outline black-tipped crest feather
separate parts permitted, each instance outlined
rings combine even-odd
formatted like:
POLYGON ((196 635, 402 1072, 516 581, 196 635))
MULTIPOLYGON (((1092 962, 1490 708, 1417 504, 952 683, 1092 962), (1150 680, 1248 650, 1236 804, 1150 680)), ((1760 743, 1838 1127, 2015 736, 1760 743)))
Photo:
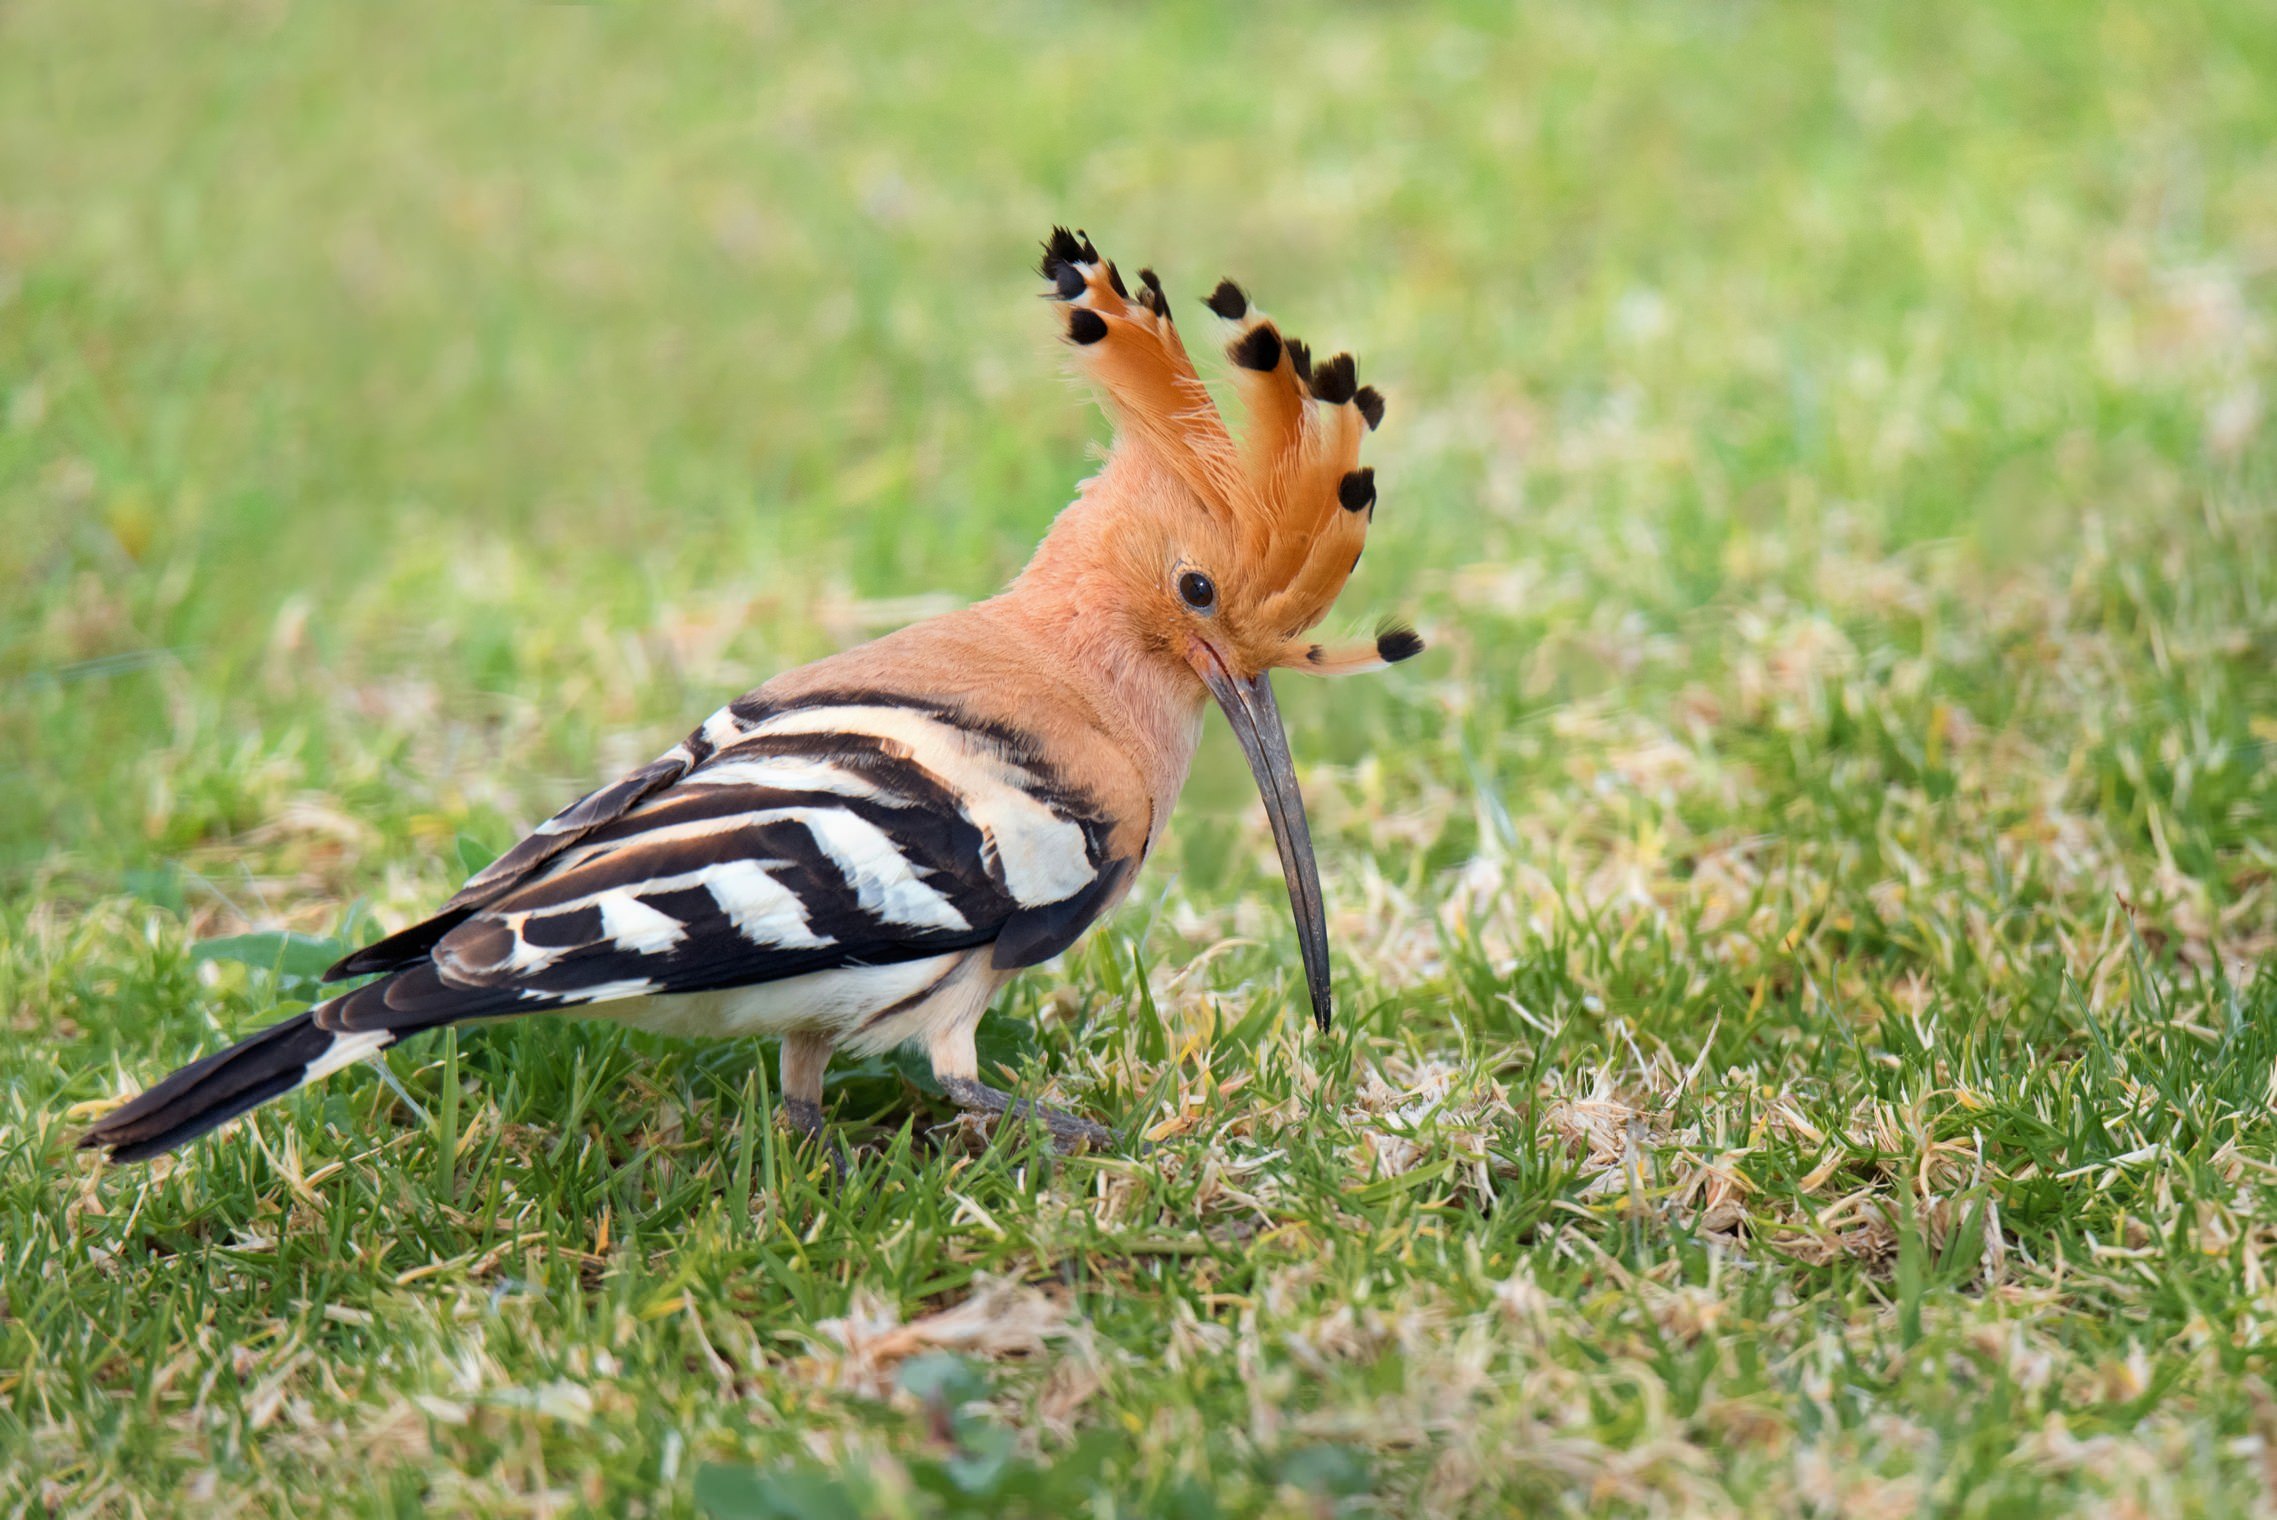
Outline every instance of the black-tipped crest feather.
POLYGON ((1377 499, 1373 467, 1362 467, 1346 474, 1339 484, 1338 493, 1340 503, 1346 511, 1359 512, 1369 507, 1377 499))
POLYGON ((1299 380, 1309 388, 1311 384, 1313 371, 1309 345, 1300 339, 1290 338, 1285 341, 1293 368, 1299 380))
POLYGON ((1420 654, 1426 645, 1414 628, 1395 623, 1386 627, 1379 632, 1376 643, 1378 655, 1388 663, 1398 663, 1420 654))
POLYGON ((1204 298, 1204 304, 1217 316, 1226 320, 1240 320, 1247 315, 1248 301, 1244 291, 1231 279, 1222 279, 1212 292, 1204 298))
POLYGON ((1081 262, 1084 250, 1073 233, 1065 226, 1055 226, 1043 245, 1044 253, 1040 269, 1045 279, 1052 279, 1059 264, 1081 262))
POLYGON ((1315 366, 1312 376, 1312 389, 1317 399, 1332 405, 1340 405, 1354 399, 1356 388, 1356 364, 1350 353, 1341 353, 1315 366))
POLYGON ((1228 355, 1235 364, 1254 371, 1268 372, 1278 367, 1284 347, 1279 335, 1270 325, 1261 325, 1252 329, 1228 347, 1228 355))
POLYGON ((1142 267, 1138 273, 1146 293, 1140 298, 1153 309, 1157 315, 1165 321, 1172 320, 1171 308, 1161 282, 1153 269, 1142 267))

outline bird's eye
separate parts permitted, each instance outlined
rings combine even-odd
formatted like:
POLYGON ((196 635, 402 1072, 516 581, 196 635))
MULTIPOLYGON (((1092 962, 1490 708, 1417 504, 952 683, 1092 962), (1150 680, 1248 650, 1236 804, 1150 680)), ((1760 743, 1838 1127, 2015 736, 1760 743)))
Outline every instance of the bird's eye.
POLYGON ((1177 588, 1180 596, 1189 607, 1200 612, 1209 612, 1215 608, 1217 597, 1216 587, 1208 576, 1198 571, 1187 571, 1178 577, 1177 588))

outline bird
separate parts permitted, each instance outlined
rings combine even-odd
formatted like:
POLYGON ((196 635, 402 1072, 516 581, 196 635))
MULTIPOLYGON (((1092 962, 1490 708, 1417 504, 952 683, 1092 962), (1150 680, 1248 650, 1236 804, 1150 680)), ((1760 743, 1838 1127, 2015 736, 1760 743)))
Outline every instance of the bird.
POLYGON ((1324 903, 1302 798, 1270 678, 1276 669, 1333 677, 1386 668, 1424 648, 1410 625, 1387 621, 1374 637, 1332 646, 1309 638, 1357 568, 1378 497, 1361 442, 1384 421, 1385 401, 1344 352, 1318 361, 1226 279, 1202 303, 1220 323, 1243 420, 1238 440, 1191 359, 1158 276, 1140 268, 1135 289, 1082 231, 1053 227, 1039 265, 1061 340, 1114 423, 1111 446, 1001 593, 781 674, 726 704, 658 758, 558 811, 470 879, 432 916, 344 956, 324 980, 366 980, 173 1073, 96 1120, 78 1142, 124 1164, 163 1155, 256 1107, 442 1026, 553 1010, 682 1037, 778 1037, 781 1124, 821 1143, 825 1068, 832 1055, 919 1046, 948 1100, 985 1120, 1038 1120, 1062 1150, 1114 1146, 1105 1125, 989 1086, 978 1065, 975 1028, 995 995, 1014 974, 1058 956, 1123 900, 1159 842, 1197 750, 1208 700, 1224 713, 1254 775, 1284 872, 1314 1021, 1329 1029, 1332 997, 1324 903))

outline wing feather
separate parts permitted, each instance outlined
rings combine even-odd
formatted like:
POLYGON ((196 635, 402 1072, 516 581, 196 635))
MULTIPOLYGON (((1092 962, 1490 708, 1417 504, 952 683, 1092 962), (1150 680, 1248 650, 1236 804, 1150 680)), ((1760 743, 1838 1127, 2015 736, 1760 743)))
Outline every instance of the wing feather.
POLYGON ((1060 952, 1116 898, 1134 862, 1107 859, 1108 820, 1002 730, 962 725, 954 712, 865 695, 831 694, 794 705, 726 708, 664 758, 566 809, 469 882, 436 917, 346 958, 335 974, 391 969, 396 975, 339 1003, 340 1028, 402 1030, 462 1018, 644 995, 692 992, 764 982, 840 967, 888 965, 994 942, 999 966, 1029 965, 1060 952))

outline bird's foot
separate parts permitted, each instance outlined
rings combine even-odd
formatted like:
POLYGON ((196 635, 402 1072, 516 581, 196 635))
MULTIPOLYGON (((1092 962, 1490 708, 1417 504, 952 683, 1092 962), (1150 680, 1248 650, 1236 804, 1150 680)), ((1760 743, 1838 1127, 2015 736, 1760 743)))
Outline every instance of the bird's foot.
POLYGON ((967 1112, 1002 1116, 1022 1120, 1033 1117, 1047 1128, 1059 1150, 1065 1152, 1083 1148, 1105 1151, 1115 1148, 1116 1137, 1112 1131, 1088 1119, 1027 1099, 1021 1099, 971 1078, 946 1078, 941 1085, 949 1098, 967 1112))
POLYGON ((780 1105, 779 1112, 781 1122, 785 1128, 813 1143, 830 1160, 836 1177, 843 1181, 850 1165, 847 1153, 836 1137, 828 1133, 820 1104, 810 1099, 785 1098, 780 1105))

